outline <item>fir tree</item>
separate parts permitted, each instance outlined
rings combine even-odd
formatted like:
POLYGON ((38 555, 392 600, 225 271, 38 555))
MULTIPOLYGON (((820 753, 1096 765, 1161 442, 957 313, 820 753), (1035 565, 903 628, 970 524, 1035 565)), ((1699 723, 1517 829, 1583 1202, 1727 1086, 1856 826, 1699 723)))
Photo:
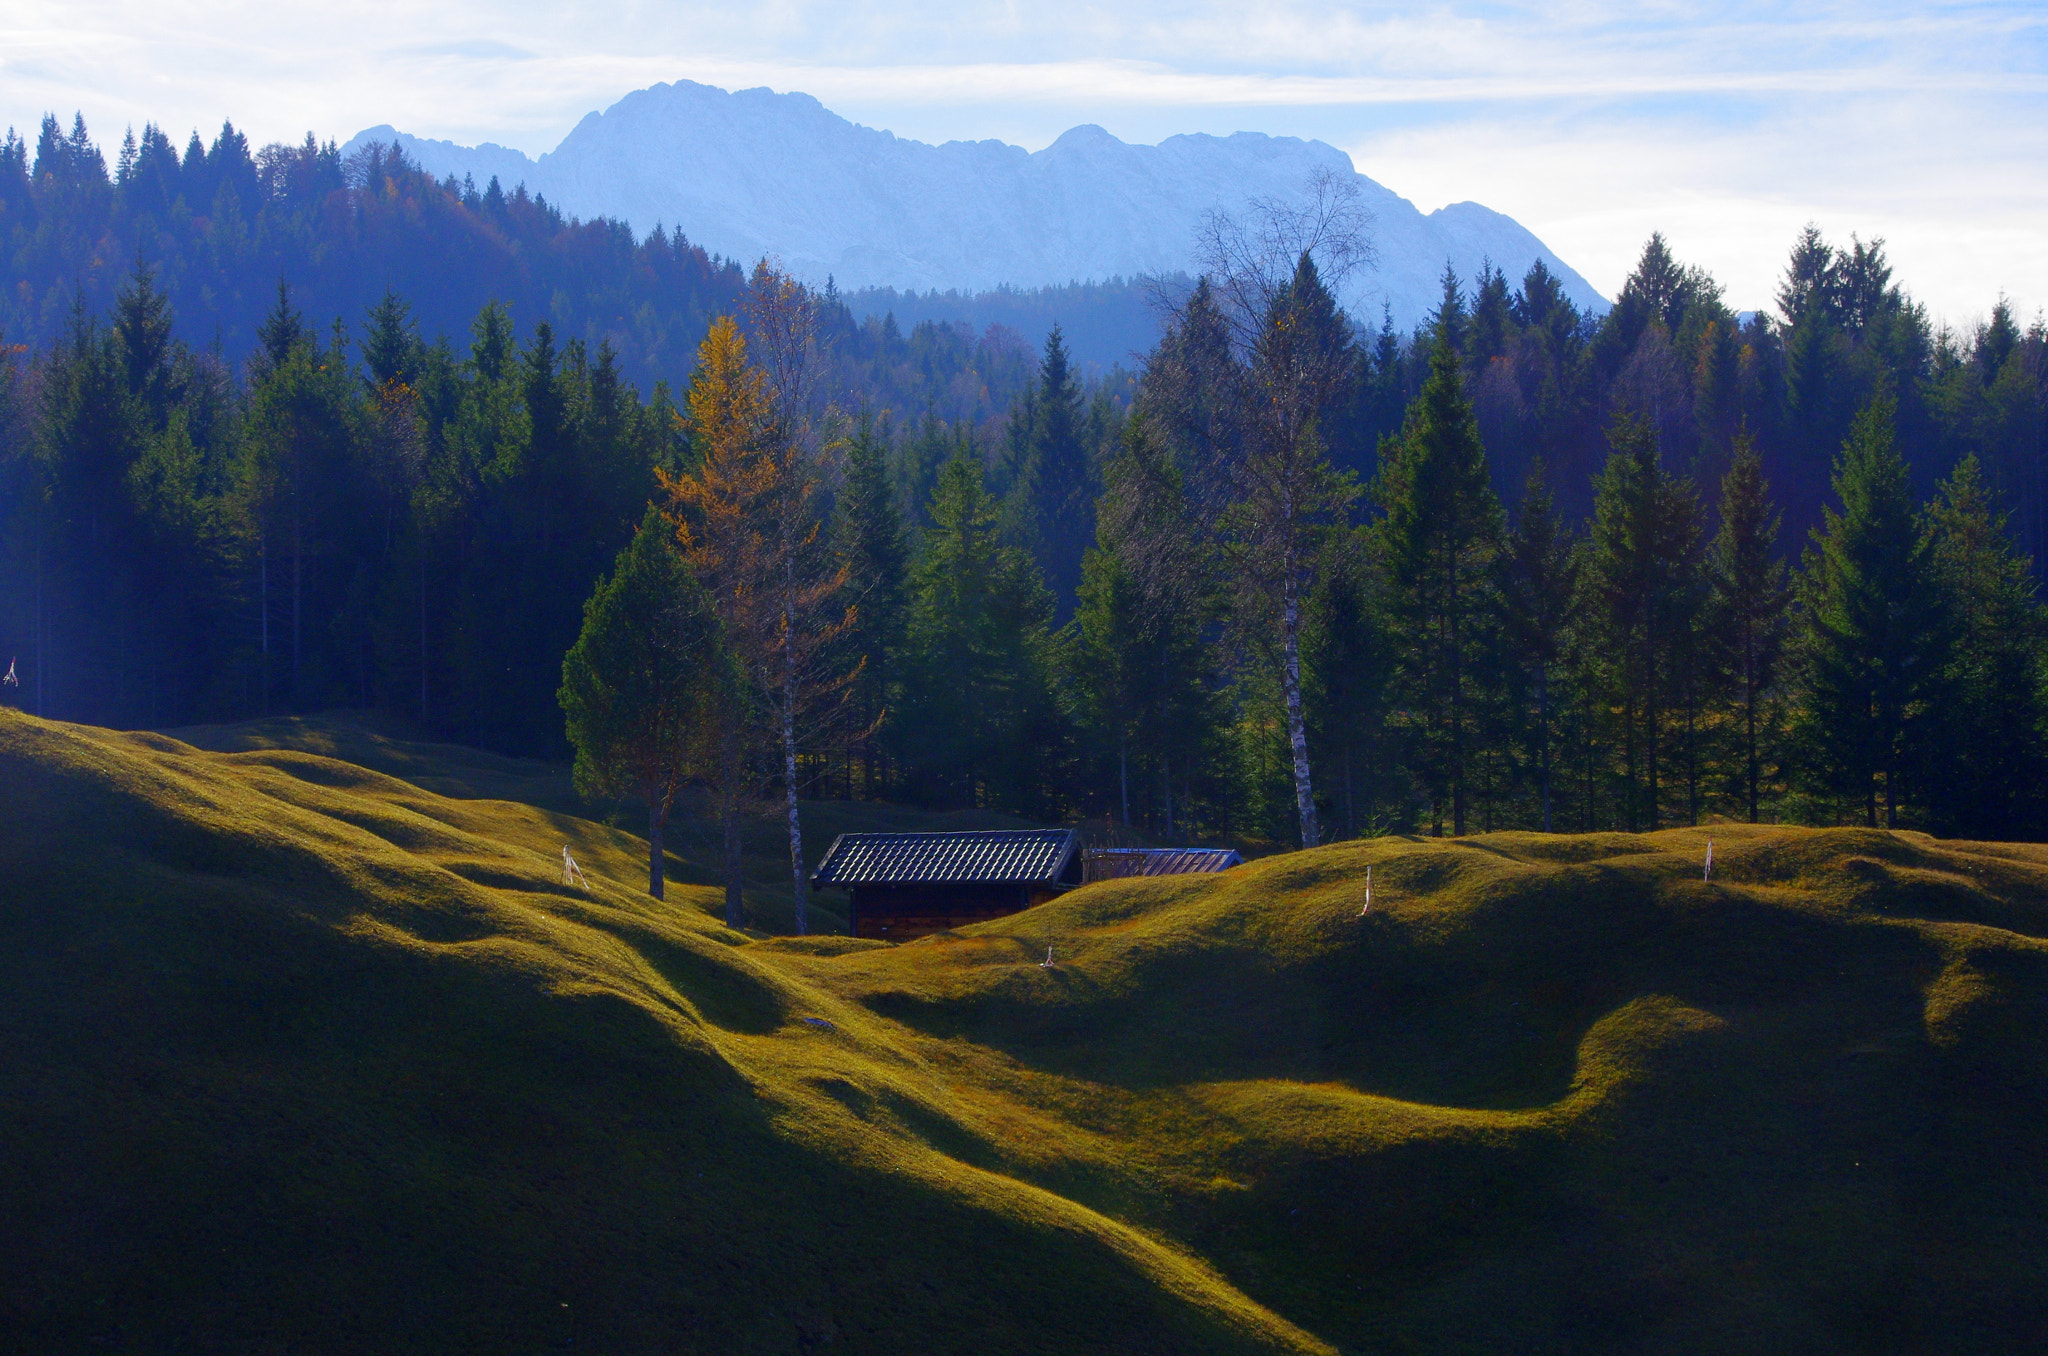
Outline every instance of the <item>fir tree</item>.
POLYGON ((1608 642, 1608 666, 1621 712, 1625 766, 1625 823, 1630 831, 1660 826, 1665 726, 1671 705, 1682 705, 1690 728, 1696 695, 1689 681, 1695 666, 1689 664, 1700 602, 1699 551, 1701 530, 1696 500, 1690 483, 1667 474, 1659 463, 1656 435, 1644 422, 1624 415, 1609 431, 1610 457, 1596 484, 1590 567, 1595 605, 1608 642))
POLYGON ((1519 505, 1496 562, 1501 637, 1515 692, 1513 728, 1519 740, 1522 765, 1533 773, 1537 786, 1540 828, 1546 833, 1553 829, 1553 798, 1560 712, 1556 699, 1567 657, 1569 637, 1582 609, 1581 557, 1574 539, 1558 519, 1544 468, 1540 461, 1532 467, 1519 505))
POLYGON ((582 631, 564 659, 558 697, 575 754, 574 774, 577 790, 591 800, 627 792, 638 796, 647 809, 650 895, 659 900, 665 893, 664 830, 677 796, 687 784, 715 779, 719 753, 716 731, 731 717, 740 677, 723 640, 709 596, 690 572, 659 509, 650 507, 630 542, 584 606, 582 631))
POLYGON ((1003 543, 997 531, 998 507, 983 485, 980 463, 962 450, 941 468, 922 554, 915 571, 909 625, 905 717, 900 728, 901 744, 921 795, 954 803, 1044 813, 1060 756, 1057 712, 1052 693, 1051 598, 1027 553, 1003 543))
POLYGON ((1760 821, 1761 787, 1766 761, 1765 741, 1771 729, 1768 706, 1777 684, 1791 598, 1785 563, 1776 555, 1779 522, 1753 439, 1745 432, 1737 438, 1734 459, 1720 486, 1720 527, 1708 551, 1707 571, 1710 593, 1705 623, 1709 650, 1728 697, 1737 748, 1734 782, 1748 823, 1760 821))
POLYGON ((1936 579, 1935 540, 1917 519, 1909 492, 1907 467, 1896 450, 1893 401, 1880 396, 1859 413, 1837 463, 1834 485, 1841 509, 1828 509, 1805 557, 1798 587, 1803 623, 1799 644, 1802 693, 1795 729, 1803 750, 1803 777, 1810 790, 1858 803, 1871 827, 1893 827, 1908 800, 1916 763, 1927 756, 1949 658, 1949 625, 1936 579))
POLYGON ((2048 642, 2048 624, 2028 560, 2015 549, 2007 533, 2005 515, 1995 510, 1976 458, 1967 456, 1945 483, 1930 510, 1934 570, 1948 602, 1954 645, 1942 686, 1945 697, 1939 712, 1940 756, 1928 775, 1927 793, 1939 824, 1949 831, 2002 839, 2034 837, 2043 830, 2044 785, 2048 785, 2048 709, 2044 709, 2044 642, 2048 642))
POLYGON ((888 738, 886 722, 895 699, 906 626, 909 542, 887 466, 888 431, 864 411, 847 448, 844 486, 836 501, 835 548, 844 569, 855 618, 846 640, 858 671, 852 695, 859 734, 863 795, 879 796, 887 784, 877 757, 888 738))
POLYGON ((1414 766, 1430 802, 1432 831, 1440 835, 1447 809, 1454 836, 1465 834, 1468 808, 1468 769, 1479 657, 1487 645, 1492 562, 1501 537, 1502 513, 1493 491, 1473 407, 1464 389, 1459 357, 1448 325, 1439 325, 1431 358, 1430 377, 1410 409, 1401 440, 1385 449, 1374 496, 1385 515, 1377 530, 1394 620, 1402 704, 1408 712, 1414 766))

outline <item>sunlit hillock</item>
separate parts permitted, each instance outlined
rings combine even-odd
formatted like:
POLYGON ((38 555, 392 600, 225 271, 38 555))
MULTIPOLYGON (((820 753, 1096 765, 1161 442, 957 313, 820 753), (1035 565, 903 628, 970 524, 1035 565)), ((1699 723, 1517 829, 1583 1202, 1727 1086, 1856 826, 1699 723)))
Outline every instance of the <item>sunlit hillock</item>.
POLYGON ((2044 1329, 2043 1023, 2048 1007, 2048 851, 1872 832, 1733 828, 1626 835, 1365 841, 1267 859, 1215 878, 1107 882, 997 923, 895 948, 841 938, 771 939, 722 928, 709 887, 680 885, 665 905, 640 895, 640 840, 553 807, 434 794, 424 764, 405 779, 286 748, 210 753, 171 739, 0 717, 0 1248, 0 1324, 30 1349, 893 1351, 1993 1351, 2044 1329), (563 841, 589 872, 590 892, 560 884, 563 841))

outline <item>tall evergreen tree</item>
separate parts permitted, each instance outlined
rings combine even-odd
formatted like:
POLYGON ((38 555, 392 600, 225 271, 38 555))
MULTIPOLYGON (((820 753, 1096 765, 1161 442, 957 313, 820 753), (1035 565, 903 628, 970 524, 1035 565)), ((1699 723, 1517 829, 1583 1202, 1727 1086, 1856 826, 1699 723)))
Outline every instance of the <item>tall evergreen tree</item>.
MULTIPOLYGON (((1193 765, 1213 741, 1212 660, 1205 633, 1213 614, 1213 582, 1204 543, 1193 527, 1179 469, 1141 414, 1130 422, 1106 472, 1107 485, 1097 520, 1097 544, 1085 557, 1068 666, 1092 724, 1115 754, 1118 814, 1123 823, 1131 823, 1131 774, 1134 761, 1141 774, 1140 795, 1149 783, 1154 826, 1171 835, 1176 822, 1175 777, 1184 789, 1192 782, 1193 765)), ((1184 795, 1178 811, 1183 822, 1188 810, 1184 795)))
POLYGON ((1802 747, 1804 782, 1810 790, 1859 804, 1870 827, 1893 827, 1910 799, 1916 765, 1930 755, 1929 742, 1944 695, 1951 629, 1936 578, 1935 541, 1914 513, 1906 465, 1896 448, 1893 401, 1881 396, 1859 413, 1837 463, 1834 486, 1841 509, 1828 508, 1804 559, 1798 590, 1803 617, 1799 640, 1801 689, 1795 732, 1802 747))
POLYGON ((1736 752, 1733 782, 1748 823, 1759 823, 1767 741, 1772 727, 1768 706, 1775 692, 1790 614, 1791 593, 1785 563, 1776 555, 1780 518, 1772 503, 1755 442, 1746 431, 1737 437, 1733 462, 1720 486, 1720 525, 1707 554, 1707 577, 1710 591, 1705 624, 1708 647, 1728 703, 1736 752))
POLYGON ((889 737, 886 724, 897 696, 907 620, 909 544, 905 525, 888 472, 886 430, 864 411, 847 447, 844 484, 835 504, 834 546, 846 575, 846 588, 854 610, 854 622, 845 639, 857 671, 852 696, 861 764, 861 794, 882 796, 889 783, 878 758, 889 737))
POLYGON ((1500 631, 1514 697, 1511 727, 1518 739, 1521 765, 1535 779, 1541 830, 1552 832, 1560 711, 1556 700, 1568 654, 1569 637, 1583 606, 1580 553, 1571 534, 1558 519, 1545 470, 1540 460, 1531 469, 1520 503, 1496 561, 1496 585, 1500 611, 1500 631))
POLYGON ((1609 431, 1610 457, 1596 484, 1590 567, 1596 607, 1609 644, 1610 673, 1621 714, 1625 763, 1624 821, 1630 831, 1661 825, 1665 725, 1675 704, 1691 718, 1693 645, 1701 594, 1699 550, 1702 531, 1692 485, 1666 472, 1660 463, 1655 432, 1639 419, 1623 415, 1609 431))
POLYGON ((1361 835, 1361 801, 1368 817, 1383 800, 1397 762, 1388 746, 1388 707, 1392 692, 1393 645, 1383 608, 1383 590, 1369 529, 1336 527, 1323 540, 1305 609, 1304 644, 1305 689, 1317 765, 1334 771, 1325 778, 1326 794, 1347 838, 1361 835))
POLYGON ((997 504, 983 484, 980 462, 962 450, 942 467, 920 558, 914 574, 909 625, 905 709, 899 737, 916 792, 924 799, 1042 814, 1050 809, 1049 791, 1061 758, 1059 721, 1051 685, 1054 668, 1050 596, 1028 554, 1000 541, 997 504))
POLYGON ((1948 601, 1954 642, 1939 712, 1940 756, 1928 775, 1927 793, 1938 825, 1946 831, 2003 839, 2037 837, 2043 830, 2048 797, 2048 703, 2044 703, 2044 679, 2048 679, 2048 612, 2044 612, 2028 561, 2015 549, 2006 530, 2006 516, 1995 509, 1976 458, 1967 456, 1945 483, 1930 510, 1935 574, 1948 601))
POLYGON ((1465 834, 1468 809, 1468 770, 1480 659, 1491 620, 1492 563, 1502 534, 1502 513, 1491 482, 1472 404, 1464 389, 1460 360, 1448 325, 1439 325, 1427 384, 1410 408, 1401 440, 1385 449, 1374 497, 1386 516, 1377 528, 1394 623, 1401 699, 1409 721, 1412 763, 1429 802, 1432 832, 1441 835, 1446 810, 1455 836, 1465 834))
POLYGON ((1026 459, 1010 492, 1021 500, 1028 544, 1039 559, 1058 606, 1063 612, 1079 581, 1081 559, 1093 535, 1096 492, 1094 469, 1087 440, 1083 394, 1072 372, 1069 353, 1058 324, 1047 336, 1033 397, 1012 414, 1027 426, 1026 459))
POLYGON ((574 774, 578 791, 591 800, 624 792, 638 796, 648 810, 649 894, 659 900, 665 896, 664 830, 678 794, 690 783, 714 781, 719 766, 718 728, 731 718, 741 679, 723 638, 710 597, 690 571, 659 508, 650 506, 637 532, 585 605, 582 631, 565 657, 558 697, 575 757, 574 774))

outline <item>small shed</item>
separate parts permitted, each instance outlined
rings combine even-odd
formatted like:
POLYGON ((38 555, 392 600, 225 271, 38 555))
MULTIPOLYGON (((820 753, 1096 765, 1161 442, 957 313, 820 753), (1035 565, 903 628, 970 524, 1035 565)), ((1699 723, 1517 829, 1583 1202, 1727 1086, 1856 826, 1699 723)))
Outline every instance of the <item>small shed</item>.
POLYGON ((1083 883, 1078 836, 1070 829, 921 833, 853 833, 840 835, 828 850, 812 878, 813 885, 843 888, 852 896, 850 923, 854 936, 890 940, 907 940, 1024 910, 1083 883))
POLYGON ((1179 848, 1123 849, 1108 848, 1084 850, 1083 873, 1085 882, 1130 877, 1217 873, 1242 864, 1243 858, 1236 850, 1225 848, 1179 848))

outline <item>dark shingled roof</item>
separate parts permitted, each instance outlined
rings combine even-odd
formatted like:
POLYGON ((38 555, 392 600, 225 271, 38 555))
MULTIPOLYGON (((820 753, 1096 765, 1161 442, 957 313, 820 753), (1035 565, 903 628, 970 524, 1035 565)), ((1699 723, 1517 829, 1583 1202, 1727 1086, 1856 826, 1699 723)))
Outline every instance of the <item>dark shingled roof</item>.
POLYGON ((1088 851, 1086 864, 1088 879, 1092 881, 1125 877, 1212 873, 1224 871, 1241 864, 1243 859, 1236 850, 1225 848, 1163 848, 1159 849, 1105 849, 1088 851))
POLYGON ((858 833, 841 835, 831 846, 812 879, 818 885, 853 885, 913 883, 1055 883, 1078 849, 1075 831, 1063 829, 935 833, 858 833))

